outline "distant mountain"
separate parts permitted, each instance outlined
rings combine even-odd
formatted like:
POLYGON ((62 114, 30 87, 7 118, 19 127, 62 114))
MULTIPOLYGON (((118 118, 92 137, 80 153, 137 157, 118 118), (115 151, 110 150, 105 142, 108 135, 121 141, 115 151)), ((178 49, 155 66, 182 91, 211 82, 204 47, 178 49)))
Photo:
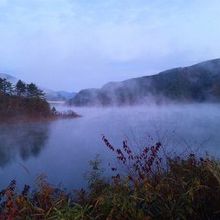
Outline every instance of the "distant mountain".
MULTIPOLYGON (((46 99, 49 101, 66 101, 72 98, 73 98, 76 93, 72 92, 62 91, 56 91, 41 87, 41 86, 38 87, 42 90, 43 90, 46 96, 46 99)), ((18 79, 13 76, 9 75, 10 74, 0 73, 0 78, 4 78, 8 80, 7 81, 11 82, 12 84, 16 84, 18 80, 18 79)))
POLYGON ((73 99, 70 100, 69 103, 77 106, 104 105, 129 105, 154 102, 158 103, 174 101, 177 102, 220 102, 220 59, 214 59, 216 60, 211 60, 187 67, 180 67, 161 72, 155 75, 141 77, 130 79, 120 82, 109 82, 100 89, 85 89, 76 94, 73 99))
POLYGON ((46 88, 42 89, 45 93, 46 95, 46 99, 49 101, 67 101, 71 99, 75 96, 76 93, 72 92, 62 91, 55 91, 48 89, 44 89, 46 88))
POLYGON ((0 78, 5 79, 13 84, 17 83, 18 79, 13 76, 10 75, 5 73, 0 73, 0 78))

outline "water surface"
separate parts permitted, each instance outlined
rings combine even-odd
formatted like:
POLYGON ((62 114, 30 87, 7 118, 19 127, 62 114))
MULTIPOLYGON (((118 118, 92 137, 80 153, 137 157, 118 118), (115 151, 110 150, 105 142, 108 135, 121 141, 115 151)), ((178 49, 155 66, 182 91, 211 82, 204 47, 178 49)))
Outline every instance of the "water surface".
MULTIPOLYGON (((0 124, 0 188, 6 186, 12 179, 16 179, 19 185, 27 184, 34 185, 36 176, 40 174, 46 174, 50 182, 56 185, 59 184, 68 188, 76 188, 80 186, 85 186, 85 179, 84 175, 88 169, 88 161, 94 158, 96 154, 100 154, 103 161, 103 165, 107 166, 108 162, 111 158, 111 154, 102 143, 101 137, 103 134, 116 146, 120 146, 123 139, 127 139, 132 146, 136 149, 161 141, 164 146, 169 150, 174 150, 178 152, 193 150, 203 154, 206 151, 215 156, 220 156, 220 137, 219 133, 220 125, 220 105, 207 105, 200 104, 196 105, 143 106, 139 107, 115 108, 73 108, 77 112, 84 116, 76 119, 69 119, 40 123, 0 124)), ((64 110, 68 108, 62 105, 57 105, 57 110, 64 110)))

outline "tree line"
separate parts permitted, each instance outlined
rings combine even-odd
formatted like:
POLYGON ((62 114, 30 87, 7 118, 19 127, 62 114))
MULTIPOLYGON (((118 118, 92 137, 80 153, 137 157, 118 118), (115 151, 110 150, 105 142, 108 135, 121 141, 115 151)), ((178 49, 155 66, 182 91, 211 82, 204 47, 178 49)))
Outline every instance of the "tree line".
POLYGON ((6 79, 4 78, 0 78, 0 95, 15 96, 23 97, 28 98, 32 98, 45 99, 45 95, 43 91, 38 88, 34 83, 27 84, 20 80, 14 85, 6 79))
POLYGON ((34 83, 27 84, 20 80, 15 84, 13 84, 6 79, 0 78, 0 122, 9 120, 7 119, 19 120, 47 118, 52 116, 52 111, 51 111, 49 103, 46 101, 44 92, 37 87, 34 83))

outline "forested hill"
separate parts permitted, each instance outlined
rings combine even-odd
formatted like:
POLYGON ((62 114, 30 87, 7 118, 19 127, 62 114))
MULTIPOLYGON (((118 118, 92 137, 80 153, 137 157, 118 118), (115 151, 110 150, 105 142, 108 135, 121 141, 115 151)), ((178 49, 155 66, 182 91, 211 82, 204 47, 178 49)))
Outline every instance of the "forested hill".
POLYGON ((220 102, 220 59, 214 59, 191 66, 182 68, 182 67, 165 71, 155 75, 135 78, 120 82, 112 82, 105 85, 100 89, 88 89, 82 90, 78 93, 75 96, 69 103, 77 106, 96 105, 128 105, 148 103, 153 102, 160 103, 165 101, 184 102, 220 102))
POLYGON ((4 121, 10 119, 19 119, 30 118, 34 119, 51 117, 52 113, 49 105, 45 99, 45 95, 34 83, 26 84, 20 80, 14 85, 10 82, 5 79, 0 78, 0 121, 4 121))
MULTIPOLYGON (((74 97, 75 93, 74 92, 62 91, 57 91, 53 90, 43 87, 37 85, 37 87, 45 93, 45 96, 46 100, 51 101, 66 101, 74 97)), ((15 85, 15 84, 20 80, 15 77, 11 75, 4 73, 0 73, 0 78, 5 79, 9 82, 10 82, 15 85)))

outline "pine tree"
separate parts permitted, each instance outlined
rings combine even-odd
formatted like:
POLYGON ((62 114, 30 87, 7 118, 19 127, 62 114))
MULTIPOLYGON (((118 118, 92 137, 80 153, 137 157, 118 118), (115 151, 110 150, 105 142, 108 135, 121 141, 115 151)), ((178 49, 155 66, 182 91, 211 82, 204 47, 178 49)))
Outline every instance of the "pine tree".
POLYGON ((26 85, 23 81, 19 80, 16 85, 16 94, 19 96, 25 96, 26 94, 26 88, 27 90, 26 85))
POLYGON ((12 95, 13 93, 13 88, 12 83, 11 83, 5 79, 0 78, 0 93, 4 95, 12 95))
POLYGON ((38 89, 38 87, 33 83, 29 84, 27 86, 27 94, 29 98, 34 98, 45 99, 45 95, 42 90, 38 89))

